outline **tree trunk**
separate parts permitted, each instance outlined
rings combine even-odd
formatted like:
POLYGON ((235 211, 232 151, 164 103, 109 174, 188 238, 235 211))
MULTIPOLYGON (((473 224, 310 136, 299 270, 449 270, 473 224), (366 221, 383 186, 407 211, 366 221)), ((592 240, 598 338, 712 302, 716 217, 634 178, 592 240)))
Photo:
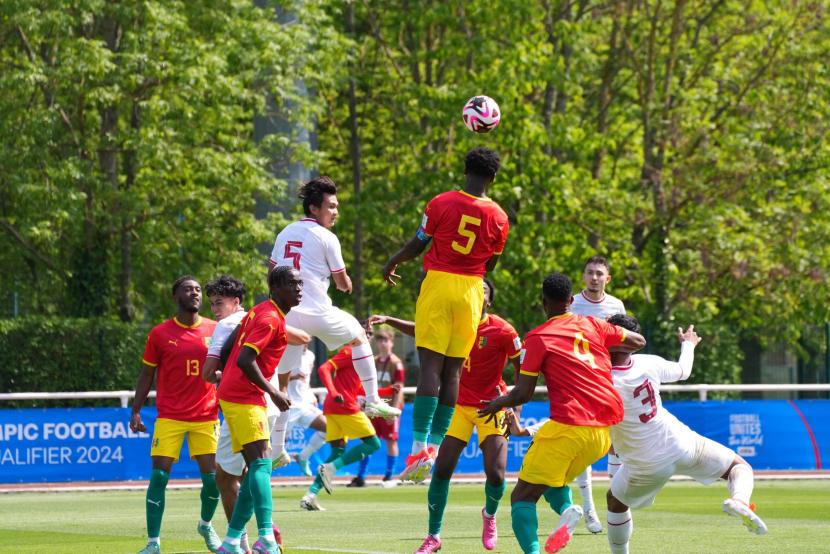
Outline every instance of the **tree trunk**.
MULTIPOLYGON (((363 256, 363 229, 361 213, 361 191, 362 187, 361 150, 357 109, 356 86, 355 73, 358 67, 357 60, 352 60, 349 81, 348 101, 349 109, 350 151, 351 156, 354 191, 353 205, 356 214, 354 231, 353 252, 353 302, 355 315, 359 318, 364 318, 364 289, 363 256)), ((354 39, 354 7, 353 2, 347 2, 347 33, 354 39)))

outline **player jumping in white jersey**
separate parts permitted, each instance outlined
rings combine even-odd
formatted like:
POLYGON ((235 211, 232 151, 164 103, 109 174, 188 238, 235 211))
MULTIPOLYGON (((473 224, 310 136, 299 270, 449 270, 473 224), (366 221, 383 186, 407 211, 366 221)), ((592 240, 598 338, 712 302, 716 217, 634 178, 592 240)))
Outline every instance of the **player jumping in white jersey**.
MULTIPOLYGON (((753 471, 749 464, 732 450, 696 433, 663 408, 659 391, 661 383, 686 380, 691 373, 695 345, 701 340, 691 326, 685 331, 678 329, 678 337, 681 342, 681 354, 678 362, 670 362, 658 356, 642 354, 633 355, 611 351, 613 382, 623 401, 625 414, 622 422, 611 428, 612 443, 624 463, 612 480, 607 496, 609 545, 613 554, 628 554, 633 525, 630 508, 650 507, 659 492, 673 475, 688 475, 706 486, 721 478, 727 481, 730 497, 722 503, 724 513, 740 518, 750 532, 760 535, 767 533, 767 526, 754 512, 750 499, 754 484, 753 471)), ((631 316, 614 315, 608 321, 633 332, 640 332, 639 322, 631 316)))
MULTIPOLYGON (((347 273, 338 238, 330 230, 338 216, 337 188, 332 178, 321 176, 304 184, 299 191, 306 217, 285 227, 277 236, 270 259, 269 270, 276 266, 289 266, 298 270, 304 283, 304 289, 301 303, 290 311, 286 318, 286 324, 299 328, 322 340, 329 350, 336 350, 347 344, 352 348, 353 363, 363 385, 366 399, 364 411, 371 417, 393 417, 401 414, 399 410, 388 405, 379 398, 374 356, 364 329, 352 315, 334 306, 328 294, 329 282, 332 277, 338 290, 351 294, 353 284, 347 273)), ((289 345, 279 363, 277 371, 281 390, 286 391, 290 371, 300 365, 303 348, 289 345)), ((278 418, 271 445, 275 453, 283 453, 288 412, 278 418)))
POLYGON ((289 412, 287 428, 289 432, 293 427, 310 428, 317 431, 309 440, 301 452, 293 457, 303 473, 309 477, 313 475, 309 464, 309 458, 325 444, 326 426, 326 419, 318 405, 318 399, 309 386, 311 374, 314 368, 315 356, 313 352, 306 348, 301 358, 301 362, 298 367, 291 370, 288 387, 288 394, 291 404, 289 412))
MULTIPOLYGON (((605 292, 606 287, 612 278, 608 261, 603 256, 595 255, 587 260, 584 266, 582 275, 585 288, 575 297, 570 310, 577 315, 592 316, 606 321, 612 315, 626 313, 623 301, 605 292)), ((596 510, 592 495, 592 466, 589 465, 576 479, 581 496, 586 528, 593 533, 598 533, 602 531, 602 525, 596 510)), ((619 467, 619 458, 614 454, 613 446, 608 455, 608 464, 609 472, 612 476, 615 469, 619 467)))

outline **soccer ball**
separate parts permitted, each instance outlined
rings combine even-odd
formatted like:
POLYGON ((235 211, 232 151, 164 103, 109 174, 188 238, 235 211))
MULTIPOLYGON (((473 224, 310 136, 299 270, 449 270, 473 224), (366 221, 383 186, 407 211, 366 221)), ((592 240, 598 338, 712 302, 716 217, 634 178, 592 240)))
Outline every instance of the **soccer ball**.
POLYGON ((462 118, 467 128, 472 131, 479 133, 486 133, 498 126, 501 118, 501 112, 497 103, 491 97, 480 95, 469 99, 464 106, 462 112, 462 118))

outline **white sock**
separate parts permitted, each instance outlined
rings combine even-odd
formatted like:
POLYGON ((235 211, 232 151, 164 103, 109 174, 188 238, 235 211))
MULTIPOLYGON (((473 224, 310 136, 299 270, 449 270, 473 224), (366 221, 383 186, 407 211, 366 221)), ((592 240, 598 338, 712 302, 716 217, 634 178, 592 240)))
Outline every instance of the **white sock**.
MULTIPOLYGON (((224 540, 225 543, 236 546, 240 545, 242 537, 238 538, 234 538, 227 536, 226 536, 224 540)), ((244 532, 242 536, 245 536, 244 532)))
POLYGON ((608 472, 610 477, 613 478, 622 465, 622 459, 615 454, 609 453, 608 456, 608 472))
POLYGON ((319 431, 310 437, 310 439, 297 458, 307 460, 325 444, 325 432, 319 431))
POLYGON ((373 354, 370 343, 366 342, 352 348, 352 359, 354 367, 360 378, 365 392, 366 402, 371 403, 379 402, 376 368, 373 354))
POLYGON ((732 498, 748 505, 750 504, 750 499, 754 486, 754 475, 751 467, 743 463, 735 465, 728 474, 728 489, 732 498))
POLYGON ((630 538, 633 532, 633 521, 631 511, 627 510, 626 512, 622 513, 607 512, 607 532, 610 549, 612 554, 628 554, 630 538))
POLYGON ((149 537, 148 539, 148 543, 155 543, 160 545, 160 537, 149 537))
POLYGON ((411 455, 417 455, 427 447, 427 443, 426 442, 416 441, 413 440, 411 452, 411 455))
POLYGON ((272 429, 270 438, 272 450, 272 459, 276 459, 281 454, 285 451, 285 439, 289 414, 288 410, 281 412, 276 418, 272 429))
POLYGON ((210 526, 211 524, 211 522, 209 521, 205 521, 200 518, 199 523, 202 526, 210 526))
POLYGON ((580 474, 576 479, 579 486, 579 490, 582 497, 583 509, 586 513, 595 509, 594 502, 592 496, 592 481, 591 477, 592 473, 592 469, 589 465, 582 474, 580 474))

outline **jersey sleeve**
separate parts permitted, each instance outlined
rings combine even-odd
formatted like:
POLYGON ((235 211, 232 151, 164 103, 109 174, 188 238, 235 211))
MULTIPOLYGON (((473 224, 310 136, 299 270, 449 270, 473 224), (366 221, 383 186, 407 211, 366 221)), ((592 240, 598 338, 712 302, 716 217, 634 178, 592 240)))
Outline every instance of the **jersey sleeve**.
POLYGON ((345 270, 346 266, 342 255, 341 246, 339 240, 333 233, 327 233, 325 241, 325 253, 326 261, 331 272, 333 273, 337 273, 345 270))
POLYGON ((270 255, 270 261, 277 265, 279 258, 278 245, 279 235, 275 238, 274 247, 273 245, 272 251, 270 255))
POLYGON ((434 234, 440 219, 440 202, 438 197, 434 197, 427 205, 424 211, 421 224, 418 230, 418 237, 424 240, 430 239, 434 234))
POLYGON ((347 367, 352 363, 352 353, 351 348, 347 346, 343 348, 328 361, 332 367, 333 373, 340 369, 347 367))
MULTIPOLYGON (((243 346, 247 346, 254 349, 258 355, 271 341, 280 328, 279 323, 273 316, 265 315, 253 318, 250 329, 246 334, 243 340, 243 346)), ((282 332, 285 331, 283 326, 282 332)))
POLYGON ((155 328, 149 332, 147 339, 144 352, 142 358, 142 362, 147 365, 154 367, 158 366, 161 356, 159 345, 159 337, 155 328))
POLYGON ((237 324, 230 321, 223 320, 217 323, 212 336, 210 345, 208 349, 207 357, 220 358, 222 348, 233 331, 237 324))
POLYGON ((604 320, 599 318, 592 318, 597 326, 602 336, 604 344, 606 348, 616 346, 625 341, 627 331, 624 328, 611 324, 604 320))
POLYGON ((512 326, 507 324, 503 332, 503 338, 505 342, 505 350, 509 358, 512 359, 521 354, 522 342, 518 334, 512 326))
POLYGON ((524 347, 521 352, 520 363, 520 374, 531 376, 538 376, 541 371, 546 351, 543 340, 537 335, 532 335, 526 339, 524 347))
POLYGON ((494 255, 500 255, 503 253, 509 230, 509 222, 506 216, 499 207, 495 206, 493 207, 497 210, 498 232, 496 242, 494 246, 494 255))

